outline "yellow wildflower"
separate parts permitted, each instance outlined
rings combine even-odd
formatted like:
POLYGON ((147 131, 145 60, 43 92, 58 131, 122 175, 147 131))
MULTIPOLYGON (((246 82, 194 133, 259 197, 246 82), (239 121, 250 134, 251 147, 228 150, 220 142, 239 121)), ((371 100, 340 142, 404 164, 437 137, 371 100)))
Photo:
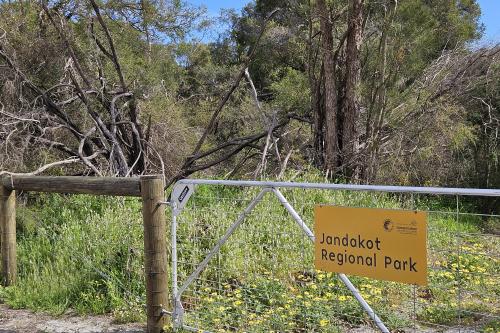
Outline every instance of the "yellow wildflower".
POLYGON ((325 319, 321 319, 320 322, 320 326, 323 327, 327 326, 329 324, 329 320, 325 319))

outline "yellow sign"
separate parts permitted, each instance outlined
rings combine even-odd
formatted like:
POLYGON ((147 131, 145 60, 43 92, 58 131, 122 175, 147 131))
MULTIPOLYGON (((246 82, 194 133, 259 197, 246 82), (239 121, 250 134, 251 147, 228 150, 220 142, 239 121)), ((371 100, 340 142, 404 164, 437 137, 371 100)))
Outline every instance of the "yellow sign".
POLYGON ((427 213, 418 211, 342 207, 330 206, 315 206, 315 265, 316 269, 332 272, 343 273, 411 284, 427 285, 427 252, 426 248, 427 230, 427 213))

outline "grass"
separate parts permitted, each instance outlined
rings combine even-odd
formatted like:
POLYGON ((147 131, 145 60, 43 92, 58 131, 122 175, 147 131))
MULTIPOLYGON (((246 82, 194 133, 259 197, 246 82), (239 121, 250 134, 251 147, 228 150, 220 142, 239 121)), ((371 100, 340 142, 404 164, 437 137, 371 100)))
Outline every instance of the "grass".
MULTIPOLYGON (((261 203, 224 247, 220 254, 185 294, 186 321, 190 326, 227 330, 264 332, 269 331, 290 331, 319 332, 345 330, 347 326, 371 323, 356 301, 334 276, 315 271, 312 265, 312 245, 275 198, 268 194, 268 198, 261 203), (282 288, 274 288, 273 280, 282 288)), ((352 277, 354 284, 360 287, 362 294, 392 330, 402 329, 413 326, 413 312, 419 321, 431 325, 492 325, 490 320, 480 313, 498 317, 498 256, 500 245, 498 237, 483 234, 481 218, 470 215, 458 215, 442 206, 434 209, 442 212, 430 212, 429 231, 430 286, 426 288, 417 288, 395 283, 352 277)), ((210 189, 200 187, 180 219, 179 236, 180 276, 181 282, 192 269, 192 264, 201 261, 206 253, 257 192, 253 190, 223 189, 210 189)), ((373 194, 323 191, 288 190, 283 192, 311 228, 314 204, 323 203, 358 207, 409 208, 416 207, 427 210, 429 200, 435 203, 433 198, 373 194)))
MULTIPOLYGON (((71 308, 81 314, 95 314, 112 313, 119 322, 144 320, 145 289, 144 285, 141 207, 138 200, 80 196, 37 195, 28 197, 27 205, 18 208, 18 256, 19 280, 16 286, 0 289, 0 298, 13 307, 47 311, 54 314, 60 314, 71 308)), ((314 270, 312 245, 272 194, 267 194, 203 272, 185 292, 182 301, 185 309, 184 324, 213 331, 292 332, 343 332, 350 327, 371 324, 357 302, 334 274, 314 270)), ((358 277, 350 278, 368 302, 393 331, 413 326, 414 318, 429 325, 457 325, 478 327, 484 332, 500 332, 499 315, 500 286, 498 282, 500 238, 483 232, 484 220, 477 216, 458 214, 437 198, 331 191, 287 190, 283 193, 311 228, 314 205, 318 203, 363 207, 432 209, 429 219, 429 286, 416 288, 398 283, 379 281, 358 277)), ((257 193, 257 189, 246 189, 200 186, 179 218, 178 238, 179 258, 179 280, 181 284, 248 203, 257 193)), ((468 211, 471 207, 461 207, 461 211, 468 211)), ((491 217, 487 223, 498 223, 491 217)))
POLYGON ((37 195, 29 198, 27 207, 19 206, 17 219, 18 229, 18 258, 19 280, 16 286, 0 290, 0 297, 14 308, 29 308, 35 310, 41 310, 54 314, 61 314, 70 308, 81 314, 102 314, 112 312, 119 321, 144 320, 143 308, 145 287, 143 282, 144 276, 142 271, 143 255, 141 207, 137 200, 127 201, 120 199, 99 198, 86 196, 37 195))

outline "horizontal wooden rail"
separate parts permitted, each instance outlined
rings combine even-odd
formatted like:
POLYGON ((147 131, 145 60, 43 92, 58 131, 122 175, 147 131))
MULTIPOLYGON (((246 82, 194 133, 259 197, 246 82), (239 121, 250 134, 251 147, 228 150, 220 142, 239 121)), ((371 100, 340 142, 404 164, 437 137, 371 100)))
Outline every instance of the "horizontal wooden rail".
POLYGON ((141 197, 141 182, 139 177, 131 178, 95 177, 65 176, 4 176, 1 180, 3 186, 9 190, 26 191, 83 194, 121 196, 132 196, 141 197))

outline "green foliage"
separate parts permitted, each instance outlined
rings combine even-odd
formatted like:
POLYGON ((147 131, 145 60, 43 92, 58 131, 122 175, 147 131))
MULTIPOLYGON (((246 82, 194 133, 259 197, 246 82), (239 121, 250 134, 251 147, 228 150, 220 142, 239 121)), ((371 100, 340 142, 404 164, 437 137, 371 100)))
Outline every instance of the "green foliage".
MULTIPOLYGON (((279 121, 291 110, 310 122, 316 117, 312 113, 322 102, 322 94, 312 95, 321 82, 320 35, 315 2, 257 1, 247 4, 240 14, 229 10, 222 19, 231 28, 209 43, 191 39, 199 29, 209 27, 204 10, 179 1, 161 1, 153 0, 130 2, 111 0, 98 3, 111 34, 126 82, 137 103, 140 125, 152 149, 148 149, 149 167, 173 176, 190 153, 220 101, 232 84, 248 51, 254 44, 268 14, 276 8, 280 8, 268 25, 249 67, 264 113, 276 115, 279 121)), ((421 89, 427 75, 445 81, 449 74, 446 70, 428 73, 443 52, 468 45, 481 36, 480 9, 476 0, 447 1, 406 0, 397 2, 394 15, 390 15, 391 1, 366 1, 364 31, 361 49, 361 82, 359 89, 360 120, 356 127, 360 142, 359 160, 366 161, 367 130, 374 125, 379 107, 385 109, 382 121, 384 144, 396 150, 379 157, 376 181, 410 184, 472 185, 478 187, 494 187, 499 176, 498 149, 494 119, 498 118, 498 64, 492 64, 487 85, 471 82, 473 89, 463 94, 463 98, 441 98, 434 104, 425 102, 439 87, 421 89), (415 120, 399 121, 423 108, 427 117, 414 127, 415 120), (383 89, 385 100, 380 106, 373 98, 383 89), (382 52, 382 38, 387 38, 386 52, 382 52), (386 74, 381 88, 381 71, 386 74)), ((0 2, 1 28, 6 30, 5 46, 19 66, 35 84, 46 90, 68 80, 68 49, 57 31, 35 1, 0 2)), ((90 31, 92 11, 88 4, 80 2, 49 3, 55 17, 62 17, 64 34, 73 48, 86 76, 98 81, 102 79, 111 87, 120 86, 118 76, 111 60, 97 45, 90 31)), ((243 79, 223 109, 203 148, 208 149, 240 137, 267 130, 268 125, 255 106, 248 84, 243 79)), ((302 170, 314 159, 313 127, 294 119, 282 130, 286 135, 278 139, 278 153, 268 156, 266 174, 277 174, 288 151, 293 150, 289 167, 302 170)), ((24 153, 18 153, 28 136, 24 133, 17 141, 11 137, 10 151, 0 157, 0 165, 31 171, 46 162, 67 157, 65 153, 48 148, 28 150, 24 153)), ((330 0, 326 3, 335 19, 333 50, 339 49, 337 70, 339 92, 341 97, 345 45, 340 43, 347 28, 347 0, 330 0)), ((210 174, 219 174, 222 170, 233 176, 250 176, 260 158, 256 150, 264 144, 264 138, 240 152, 246 157, 229 158, 210 174), (242 160, 246 161, 239 172, 230 172, 242 160)), ((9 70, 0 72, 0 99, 10 113, 17 114, 27 108, 20 102, 37 96, 18 96, 20 85, 9 70)), ((82 103, 73 103, 64 110, 82 129, 93 125, 91 118, 80 119, 85 109, 82 103)), ((66 142, 72 136, 63 129, 54 129, 48 134, 53 141, 66 142)), ((93 33, 107 49, 107 36, 98 22, 94 22, 93 33)), ((121 98, 118 112, 126 115, 127 101, 121 98)), ((110 112, 102 112, 103 122, 110 123, 110 112)), ((92 108, 98 109, 99 101, 93 94, 92 108)), ((79 142, 73 142, 69 148, 76 150, 79 142)), ((81 171, 64 169, 64 173, 81 171)))
POLYGON ((474 0, 458 1, 450 1, 444 0, 434 1, 412 0, 398 3, 393 31, 394 37, 392 43, 394 60, 398 62, 397 67, 401 72, 398 76, 409 78, 414 78, 422 73, 425 68, 445 50, 453 49, 470 41, 479 38, 481 34, 479 19, 480 15, 479 5, 474 0))
POLYGON ((303 73, 291 68, 285 68, 282 75, 276 74, 277 77, 282 76, 271 84, 270 88, 275 97, 273 103, 279 108, 286 110, 295 111, 301 114, 307 113, 310 102, 307 98, 310 94, 310 87, 307 78, 303 73))
POLYGON ((137 201, 79 196, 44 195, 36 197, 27 208, 19 207, 18 223, 20 227, 18 239, 18 251, 19 283, 2 291, 2 298, 15 308, 28 308, 60 314, 70 307, 82 314, 101 314, 113 312, 119 321, 142 320, 144 315, 142 307, 144 290, 142 225, 140 211, 140 205, 137 201))
MULTIPOLYGON (((114 199, 83 196, 44 195, 27 197, 28 206, 18 208, 18 254, 19 280, 16 286, 0 289, 0 298, 13 307, 47 311, 60 315, 70 308, 82 314, 113 313, 117 321, 123 322, 144 320, 144 288, 142 226, 139 201, 135 199, 114 199)), ((343 332, 347 326, 365 325, 370 322, 357 303, 334 274, 313 270, 313 247, 275 197, 267 194, 200 276, 184 294, 186 300, 196 300, 195 306, 187 308, 185 323, 195 322, 225 331, 235 327, 256 332, 281 331, 292 329, 314 332, 343 332)), ((455 200, 448 202, 425 196, 396 195, 341 191, 299 190, 288 189, 281 191, 309 226, 313 220, 313 206, 320 203, 349 206, 430 210, 429 225, 429 286, 414 289, 410 286, 358 277, 350 277, 363 296, 393 331, 411 325, 406 301, 416 292, 419 305, 417 313, 420 320, 443 325, 478 323, 470 313, 479 312, 495 313, 494 301, 500 294, 494 275, 500 268, 500 261, 490 255, 500 249, 499 240, 484 234, 479 216, 455 215, 455 200), (484 297, 479 302, 476 294, 484 297)), ((191 262, 200 262, 223 233, 257 193, 257 189, 216 186, 198 186, 194 195, 178 219, 179 280, 183 281, 192 270, 191 262)), ((300 176, 297 181, 324 182, 322 174, 307 173, 300 176)), ((482 331, 490 332, 497 324, 485 320, 482 331)), ((460 211, 467 211, 467 206, 461 206, 460 211)))
POLYGON ((483 328, 481 331, 481 333, 491 333, 498 332, 500 329, 500 320, 493 320, 484 327, 483 328))

